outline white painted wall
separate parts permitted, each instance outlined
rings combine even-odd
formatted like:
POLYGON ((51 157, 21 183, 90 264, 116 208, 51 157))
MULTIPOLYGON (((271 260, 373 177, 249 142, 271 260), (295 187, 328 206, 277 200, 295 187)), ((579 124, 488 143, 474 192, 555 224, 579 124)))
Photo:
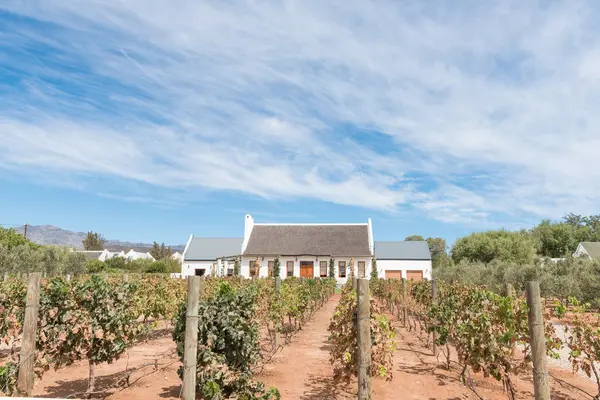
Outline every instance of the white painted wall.
POLYGON ((182 271, 181 273, 183 277, 195 275, 195 269, 206 269, 205 276, 213 275, 213 268, 216 276, 226 276, 229 268, 234 268, 234 261, 222 260, 220 259, 218 260, 192 261, 188 260, 184 260, 182 264, 182 271))
MULTIPOLYGON (((327 261, 327 272, 329 272, 329 257, 298 256, 300 257, 279 257, 280 264, 281 278, 284 279, 287 277, 287 261, 294 261, 294 276, 300 277, 300 261, 312 261, 314 264, 314 277, 320 277, 320 261, 327 261)), ((366 278, 370 278, 372 257, 358 257, 354 259, 355 276, 358 272, 358 261, 365 261, 365 272, 366 278)), ((275 257, 259 257, 258 260, 260 264, 259 277, 268 277, 268 261, 274 261, 275 257)), ((250 277, 250 262, 258 259, 255 257, 242 257, 241 264, 241 275, 244 277, 250 277)), ((338 257, 334 258, 335 264, 336 280, 341 284, 346 282, 348 278, 339 278, 338 261, 345 261, 348 267, 351 257, 338 257)))
POLYGON ((379 260, 378 258, 377 262, 378 276, 381 278, 385 278, 385 270, 402 270, 402 277, 406 279, 406 271, 413 271, 423 270, 423 277, 427 279, 432 279, 432 264, 431 260, 379 260))

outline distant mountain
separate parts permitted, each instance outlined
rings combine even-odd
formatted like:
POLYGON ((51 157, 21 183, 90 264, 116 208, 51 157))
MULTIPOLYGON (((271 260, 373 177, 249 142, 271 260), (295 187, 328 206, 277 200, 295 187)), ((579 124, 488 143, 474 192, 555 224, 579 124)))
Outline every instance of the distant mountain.
MULTIPOLYGON (((27 238, 36 243, 46 245, 55 245, 71 247, 76 249, 83 250, 82 242, 88 233, 80 232, 76 232, 62 229, 58 227, 50 225, 29 225, 27 231, 27 238)), ((105 247, 112 251, 117 251, 133 249, 137 251, 145 252, 150 250, 153 244, 143 243, 137 243, 115 240, 106 239, 105 247)), ((186 245, 169 245, 173 251, 183 251, 186 245)), ((18 232, 24 234, 24 227, 14 229, 18 232)))

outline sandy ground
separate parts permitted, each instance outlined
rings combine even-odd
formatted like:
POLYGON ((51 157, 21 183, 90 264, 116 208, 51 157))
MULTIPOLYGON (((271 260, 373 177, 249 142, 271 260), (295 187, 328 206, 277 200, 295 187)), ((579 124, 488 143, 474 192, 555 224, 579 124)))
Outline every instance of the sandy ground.
MULTIPOLYGON (((271 358, 258 377, 268 386, 276 386, 280 391, 283 399, 318 400, 356 399, 356 382, 342 384, 334 381, 330 364, 327 327, 340 295, 335 295, 313 317, 298 334, 293 337, 292 341, 271 358)), ((377 378, 373 379, 373 399, 391 400, 408 399, 428 400, 433 399, 446 399, 450 400, 483 398, 493 400, 507 399, 500 382, 472 373, 473 387, 477 394, 459 381, 460 368, 454 363, 450 370, 445 370, 443 353, 435 357, 414 332, 407 332, 395 318, 393 325, 397 327, 399 350, 395 353, 394 379, 390 382, 377 378)), ((180 392, 181 384, 176 372, 180 365, 170 336, 165 335, 131 348, 125 356, 111 365, 103 364, 96 367, 97 398, 126 400, 143 399, 178 399, 180 392), (129 386, 124 378, 129 375, 129 386)), ((88 364, 83 362, 60 370, 47 372, 41 381, 36 383, 34 394, 41 397, 81 397, 87 386, 88 364)), ((595 393, 595 384, 562 368, 553 365, 550 372, 554 376, 591 393, 595 393)), ((552 399, 589 399, 573 388, 563 387, 552 378, 552 399)), ((533 399, 531 377, 524 375, 514 379, 519 399, 533 399)))

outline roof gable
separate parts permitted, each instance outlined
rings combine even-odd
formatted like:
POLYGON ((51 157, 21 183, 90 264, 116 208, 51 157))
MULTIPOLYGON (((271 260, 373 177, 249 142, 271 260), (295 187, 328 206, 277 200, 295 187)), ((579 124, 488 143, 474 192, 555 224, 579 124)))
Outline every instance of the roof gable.
POLYGON ((582 242, 580 243, 587 253, 591 258, 600 258, 600 242, 582 242))
POLYGON ((329 224, 325 225, 313 224, 308 225, 284 224, 256 224, 253 228, 243 255, 303 255, 326 256, 370 256, 368 224, 329 224))
POLYGON ((395 259, 400 260, 404 259, 409 260, 431 260, 430 250, 426 241, 375 241, 375 257, 382 260, 389 259, 395 259))
POLYGON ((215 260, 219 258, 236 256, 240 256, 243 238, 214 238, 192 237, 188 246, 183 256, 184 260, 189 261, 215 260))

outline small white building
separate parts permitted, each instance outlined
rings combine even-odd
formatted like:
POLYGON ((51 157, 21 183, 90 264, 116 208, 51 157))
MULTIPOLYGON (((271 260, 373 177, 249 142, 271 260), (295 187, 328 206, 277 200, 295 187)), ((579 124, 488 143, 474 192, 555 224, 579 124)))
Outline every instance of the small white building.
POLYGON ((154 261, 155 260, 153 256, 148 252, 138 252, 133 249, 131 249, 126 253, 124 254, 124 258, 125 258, 130 261, 135 260, 142 259, 146 259, 154 261))
POLYGON ((600 258, 600 242, 580 242, 576 250, 573 254, 573 257, 584 257, 590 259, 596 259, 600 258))
POLYGON ((196 275, 201 276, 208 275, 229 276, 233 275, 235 259, 239 257, 241 249, 243 238, 209 238, 197 237, 190 235, 182 257, 182 276, 187 276, 196 275))
POLYGON ((378 241, 374 243, 377 262, 378 276, 382 278, 401 278, 417 280, 428 279, 432 279, 432 263, 430 251, 426 241, 378 241))
POLYGON ((197 275, 232 275, 236 258, 240 263, 240 274, 244 277, 265 277, 272 276, 275 259, 279 258, 281 278, 292 277, 328 277, 331 260, 334 265, 334 274, 339 284, 345 283, 349 275, 349 266, 353 266, 355 277, 370 278, 373 258, 377 257, 378 276, 384 278, 431 279, 432 263, 427 242, 374 242, 371 218, 365 223, 335 224, 318 224, 256 223, 251 215, 245 215, 244 238, 203 238, 190 236, 183 255, 182 276, 197 275))
POLYGON ((85 254, 88 260, 95 260, 104 261, 116 257, 124 257, 125 255, 124 251, 116 252, 112 252, 106 249, 99 251, 75 251, 72 249, 70 250, 75 252, 85 254))
POLYGON ((171 255, 171 257, 172 259, 181 261, 183 258, 182 254, 178 252, 176 252, 171 255))

